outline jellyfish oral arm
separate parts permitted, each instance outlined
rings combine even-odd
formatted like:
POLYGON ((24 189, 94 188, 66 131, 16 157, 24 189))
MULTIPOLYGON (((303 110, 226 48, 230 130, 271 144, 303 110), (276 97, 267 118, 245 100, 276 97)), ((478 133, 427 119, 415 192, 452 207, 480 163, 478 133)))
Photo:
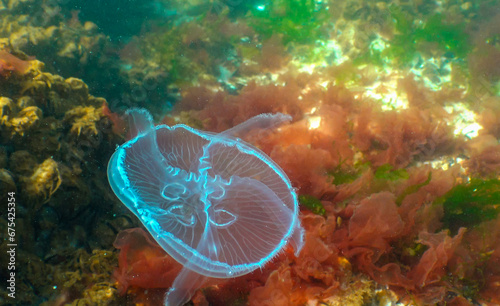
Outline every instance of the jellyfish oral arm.
POLYGON ((252 130, 257 129, 268 129, 276 127, 284 123, 292 120, 292 116, 279 113, 275 113, 273 114, 262 114, 255 116, 236 126, 232 128, 222 132, 219 135, 234 137, 243 137, 252 130))
POLYGON ((216 258, 218 255, 216 244, 214 240, 214 235, 216 235, 208 221, 208 215, 205 215, 205 230, 196 249, 196 255, 192 253, 181 271, 175 280, 172 286, 167 293, 166 296, 164 306, 175 306, 182 305, 188 302, 198 289, 201 288, 208 278, 208 277, 194 271, 191 269, 201 265, 205 265, 198 253, 209 258, 216 258))
POLYGON ((128 118, 130 130, 130 137, 134 138, 139 135, 144 134, 154 129, 153 120, 151 114, 144 109, 133 108, 125 112, 128 118))
POLYGON ((167 293, 165 299, 164 306, 176 306, 183 305, 189 301, 196 291, 203 286, 207 279, 207 277, 197 273, 191 270, 186 267, 184 267, 176 278, 172 286, 167 293))

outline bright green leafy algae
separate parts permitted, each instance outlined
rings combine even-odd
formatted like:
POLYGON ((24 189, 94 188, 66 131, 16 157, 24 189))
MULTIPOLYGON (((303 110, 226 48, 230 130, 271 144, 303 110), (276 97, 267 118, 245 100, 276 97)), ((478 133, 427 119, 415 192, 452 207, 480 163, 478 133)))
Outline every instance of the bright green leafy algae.
POLYGON ((326 212, 320 200, 313 196, 309 195, 300 195, 298 198, 301 205, 302 205, 314 213, 320 215, 325 216, 326 212))
POLYGON ((303 43, 310 43, 321 37, 322 27, 330 16, 325 6, 313 0, 278 0, 271 1, 264 5, 257 5, 252 11, 252 17, 250 17, 249 23, 265 40, 275 34, 283 34, 283 42, 286 44, 290 42, 303 43))
POLYGON ((329 175, 333 176, 333 181, 331 182, 335 185, 339 185, 344 184, 351 183, 357 179, 361 174, 358 171, 354 170, 341 170, 340 167, 339 167, 334 170, 328 173, 329 175))
POLYGON ((444 207, 444 216, 442 220, 445 228, 450 229, 453 233, 457 233, 460 227, 473 227, 485 221, 495 219, 500 211, 500 181, 496 179, 484 180, 474 178, 467 184, 457 185, 451 190, 441 199, 444 207))

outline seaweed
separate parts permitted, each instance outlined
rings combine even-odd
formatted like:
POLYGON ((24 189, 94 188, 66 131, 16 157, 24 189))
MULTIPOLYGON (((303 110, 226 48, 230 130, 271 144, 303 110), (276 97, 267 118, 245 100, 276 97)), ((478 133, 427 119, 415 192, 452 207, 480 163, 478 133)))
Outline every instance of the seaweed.
POLYGON ((399 206, 401 205, 404 199, 407 195, 412 194, 418 191, 420 188, 425 186, 429 184, 432 179, 432 173, 433 172, 429 171, 428 178, 424 182, 417 184, 409 186, 398 196, 396 200, 396 204, 399 206))
POLYGON ((442 15, 438 13, 434 14, 418 23, 412 21, 413 18, 403 11, 400 7, 393 4, 389 8, 390 15, 392 20, 394 35, 390 40, 386 48, 377 48, 378 44, 373 44, 368 51, 363 53, 354 60, 355 65, 370 64, 378 66, 382 66, 389 61, 394 61, 395 64, 401 67, 407 66, 416 58, 418 54, 427 52, 429 49, 428 43, 434 43, 436 47, 441 53, 442 56, 452 59, 465 59, 472 49, 468 34, 464 30, 465 26, 461 23, 453 24, 445 22, 442 15))
MULTIPOLYGON (((456 290, 469 301, 476 301, 477 299, 481 299, 480 294, 487 284, 488 268, 488 263, 494 251, 484 251, 482 250, 469 257, 469 261, 462 263, 468 267, 464 268, 463 274, 456 275, 451 273, 444 277, 445 280, 454 285, 454 289, 456 290)), ((474 305, 480 305, 477 301, 474 305)))
POLYGON ((322 27, 328 19, 329 15, 325 6, 320 4, 313 0, 280 0, 270 2, 266 5, 257 6, 251 11, 252 15, 249 19, 249 25, 266 40, 274 34, 280 33, 283 34, 283 42, 285 45, 290 42, 294 42, 304 44, 313 42, 322 36, 322 27))
POLYGON ((395 181, 401 179, 408 179, 409 177, 408 172, 404 169, 397 169, 393 170, 393 166, 389 164, 385 164, 377 168, 374 174, 375 178, 385 180, 391 181, 395 181))
POLYGON ((408 63, 414 58, 416 51, 415 37, 414 34, 415 30, 410 19, 397 5, 391 5, 389 8, 390 14, 393 20, 394 29, 397 33, 390 42, 390 46, 383 51, 382 55, 389 58, 394 59, 400 63, 408 63))
POLYGON ((302 205, 314 213, 323 216, 327 213, 326 212, 320 200, 313 196, 309 195, 300 195, 299 197, 299 201, 301 205, 302 205))
POLYGON ((361 163, 357 163, 352 167, 345 169, 344 165, 346 160, 340 160, 338 165, 334 169, 327 172, 328 175, 333 177, 332 183, 335 185, 347 184, 353 182, 361 176, 363 172, 367 170, 371 165, 369 162, 361 163))
POLYGON ((417 42, 420 41, 434 42, 438 44, 441 50, 444 51, 447 57, 454 57, 465 58, 472 48, 469 42, 469 37, 464 31, 464 24, 447 24, 443 22, 443 18, 441 14, 435 14, 428 19, 423 28, 416 30, 414 35, 417 42))
POLYGON ((473 177, 468 184, 461 184, 454 187, 442 198, 437 202, 442 204, 444 208, 444 215, 442 219, 444 227, 450 229, 453 233, 457 233, 460 227, 465 227, 469 228, 474 227, 486 221, 495 219, 500 211, 500 181, 497 179, 482 180, 473 177))

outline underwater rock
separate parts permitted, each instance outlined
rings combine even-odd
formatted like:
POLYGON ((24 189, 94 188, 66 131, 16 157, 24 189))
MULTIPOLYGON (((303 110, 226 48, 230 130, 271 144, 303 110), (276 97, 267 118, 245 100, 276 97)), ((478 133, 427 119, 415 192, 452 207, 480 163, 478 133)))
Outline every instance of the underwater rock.
MULTIPOLYGON (((75 250, 83 247, 102 248, 104 244, 110 246, 116 232, 130 224, 116 223, 114 231, 108 226, 100 226, 113 221, 97 216, 101 209, 107 217, 112 211, 114 203, 111 197, 107 195, 110 191, 100 187, 107 185, 99 182, 107 179, 104 174, 99 174, 99 158, 106 162, 109 156, 101 152, 112 152, 120 137, 112 133, 112 122, 102 114, 104 99, 94 97, 89 94, 88 86, 80 79, 63 77, 45 72, 43 62, 28 59, 21 51, 8 51, 15 57, 29 64, 26 69, 9 70, 8 76, 0 76, 0 138, 1 158, 0 177, 3 195, 16 190, 16 225, 19 240, 24 242, 18 246, 19 264, 25 267, 30 265, 23 259, 28 258, 39 266, 19 271, 19 293, 16 297, 21 304, 39 304, 59 293, 72 301, 84 297, 86 290, 93 295, 92 302, 115 297, 111 282, 112 269, 94 279, 84 275, 79 280, 87 283, 82 287, 64 289, 63 282, 58 282, 54 290, 55 269, 62 275, 75 269, 64 265, 65 260, 75 259, 75 250), (103 283, 104 278, 110 282, 102 288, 96 283, 103 283), (51 259, 42 265, 36 259, 51 259), (65 295, 63 290, 69 290, 73 294, 65 295), (100 240, 100 233, 109 238, 100 240), (44 269, 39 274, 36 269, 44 269), (101 200, 107 197, 108 201, 101 200)), ((4 47, 5 40, 0 39, 0 46, 4 47)))
POLYGON ((36 223, 38 227, 42 230, 51 230, 55 228, 59 224, 60 220, 60 219, 55 209, 50 206, 46 205, 44 205, 39 211, 37 215, 36 223))
POLYGON ((102 110, 91 106, 86 107, 78 106, 69 111, 65 113, 64 121, 71 124, 71 133, 77 136, 85 135, 87 137, 94 136, 98 134, 97 126, 96 125, 100 120, 103 116, 102 110))
POLYGON ((75 94, 79 96, 86 97, 90 94, 89 93, 88 86, 80 79, 72 77, 65 79, 65 83, 68 83, 74 95, 75 94))
POLYGON ((11 172, 3 168, 0 168, 0 200, 7 202, 8 194, 10 192, 16 192, 17 188, 13 177, 11 172))
POLYGON ((8 157, 6 148, 4 146, 0 146, 0 168, 6 168, 8 164, 8 157))
POLYGON ((33 3, 29 1, 12 1, 17 5, 10 5, 2 13, 0 20, 0 35, 5 42, 0 44, 0 50, 7 48, 11 50, 21 50, 29 54, 36 55, 37 59, 44 61, 51 72, 63 75, 82 78, 87 75, 99 76, 100 81, 92 78, 94 93, 97 88, 102 89, 104 84, 110 84, 106 90, 117 94, 115 87, 117 79, 131 87, 130 83, 120 75, 118 70, 119 62, 111 50, 118 47, 109 41, 108 37, 100 32, 95 24, 87 21, 83 23, 78 20, 78 16, 73 20, 65 20, 65 16, 71 16, 71 11, 74 7, 70 8, 67 3, 62 3, 58 1, 42 1, 33 3))
MULTIPOLYGON (((24 178, 24 189, 32 199, 37 199, 39 204, 49 201, 51 196, 55 193, 61 184, 62 183, 62 179, 57 162, 50 158, 49 158, 35 168, 33 174, 28 178, 24 178)), ((40 207, 34 207, 35 211, 40 207)))
POLYGON ((7 122, 9 121, 9 117, 11 114, 15 105, 15 103, 10 99, 6 97, 0 97, 0 125, 6 126, 7 122))
POLYGON ((27 96, 23 96, 17 99, 17 106, 20 108, 24 108, 34 106, 36 106, 36 103, 32 97, 27 96))
POLYGON ((11 129, 12 135, 16 135, 23 136, 31 130, 36 128, 39 122, 43 117, 42 110, 35 106, 30 106, 24 108, 15 115, 17 116, 11 119, 7 122, 6 126, 11 129))
POLYGON ((10 156, 9 161, 9 169, 18 175, 27 176, 31 174, 37 165, 36 158, 29 152, 25 150, 14 151, 10 156))

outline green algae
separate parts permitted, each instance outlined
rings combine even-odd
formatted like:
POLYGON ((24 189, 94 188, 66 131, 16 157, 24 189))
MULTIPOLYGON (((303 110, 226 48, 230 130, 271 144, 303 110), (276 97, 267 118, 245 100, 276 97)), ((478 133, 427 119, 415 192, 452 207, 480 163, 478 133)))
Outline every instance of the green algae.
POLYGON ((415 41, 420 41, 433 42, 438 44, 441 50, 446 52, 445 57, 455 57, 464 58, 472 49, 469 40, 468 34, 464 32, 465 24, 448 24, 443 21, 443 16, 440 14, 435 14, 430 17, 422 28, 418 28, 415 32, 415 41))
POLYGON ((394 35, 391 39, 387 42, 388 46, 384 48, 378 48, 373 45, 353 61, 356 65, 367 64, 371 64, 381 66, 388 62, 393 62, 396 66, 403 67, 407 67, 416 59, 417 55, 428 52, 430 43, 439 51, 442 57, 464 60, 472 50, 472 46, 469 39, 469 35, 465 31, 465 24, 461 23, 454 24, 446 22, 441 14, 437 13, 426 18, 420 22, 413 22, 414 18, 404 11, 398 6, 393 4, 389 8, 394 35))
POLYGON ((355 169, 341 170, 343 169, 337 168, 327 174, 331 175, 333 178, 332 184, 337 185, 352 183, 354 181, 361 175, 360 172, 355 169))
POLYGON ((473 177, 468 184, 460 184, 451 189, 438 203, 442 203, 444 210, 444 215, 442 219, 444 227, 450 229, 455 235, 460 227, 469 228, 474 227, 486 221, 495 219, 500 211, 500 181, 496 179, 482 180, 473 177))
POLYGON ((385 164, 377 168, 374 174, 375 178, 384 180, 395 181, 401 179, 406 179, 410 178, 408 172, 404 169, 393 169, 393 166, 389 164, 385 164))
POLYGON ((320 200, 313 196, 309 195, 301 195, 298 197, 301 205, 305 207, 309 210, 316 214, 323 216, 327 213, 326 212, 320 200))
POLYGON ((275 34, 282 34, 284 44, 291 42, 303 44, 313 42, 321 37, 323 32, 322 29, 330 17, 327 8, 313 0, 279 0, 270 2, 266 5, 258 6, 252 10, 252 16, 249 17, 249 25, 266 40, 275 34))
MULTIPOLYGON (((344 162, 342 161, 332 170, 326 173, 333 178, 332 183, 335 185, 348 184, 353 182, 372 167, 370 162, 358 163, 353 166, 344 166, 344 162)), ((409 178, 409 175, 406 169, 395 169, 391 164, 385 164, 378 167, 374 170, 374 177, 373 182, 374 186, 378 186, 377 190, 382 190, 390 182, 401 180, 405 180, 409 178)))
POLYGON ((332 170, 326 173, 333 178, 332 182, 334 185, 338 185, 351 183, 361 176, 363 172, 370 168, 370 162, 362 163, 357 163, 353 166, 345 166, 345 160, 340 160, 339 164, 332 170))

